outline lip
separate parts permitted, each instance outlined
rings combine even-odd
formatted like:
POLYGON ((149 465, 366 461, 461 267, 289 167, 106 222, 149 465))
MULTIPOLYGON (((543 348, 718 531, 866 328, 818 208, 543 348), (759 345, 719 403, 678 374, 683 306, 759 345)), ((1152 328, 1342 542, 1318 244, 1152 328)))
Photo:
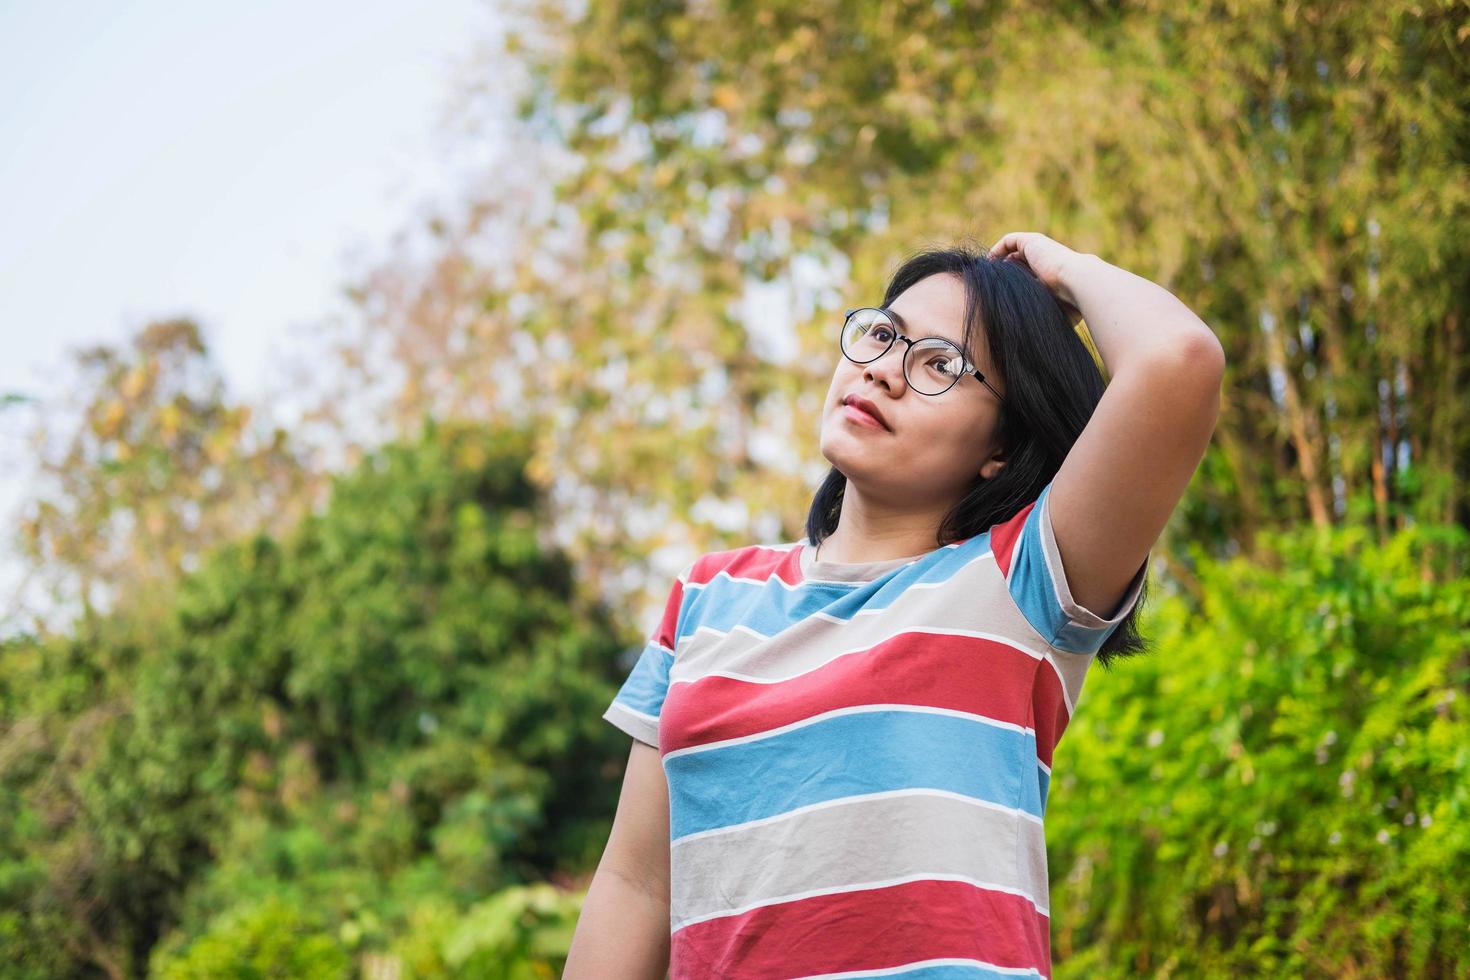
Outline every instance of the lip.
POLYGON ((873 423, 887 431, 891 431, 891 429, 875 405, 871 402, 855 394, 850 394, 844 398, 843 404, 848 410, 850 417, 856 416, 856 421, 873 423))

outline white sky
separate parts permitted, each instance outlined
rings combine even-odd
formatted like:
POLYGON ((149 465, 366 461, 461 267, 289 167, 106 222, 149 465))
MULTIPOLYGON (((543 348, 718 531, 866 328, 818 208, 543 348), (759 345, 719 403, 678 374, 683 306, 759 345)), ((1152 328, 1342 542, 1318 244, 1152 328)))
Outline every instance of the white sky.
MULTIPOLYGON (((356 0, 259 0, 252 4, 0 0, 0 390, 47 399, 71 348, 99 342, 120 343, 151 319, 182 315, 196 318, 235 397, 253 401, 294 333, 347 307, 338 290, 431 200, 443 198, 456 177, 440 118, 452 94, 456 67, 495 34, 495 9, 485 0, 438 0, 429 4, 356 0)), ((0 411, 0 507, 7 539, 26 479, 18 422, 29 408, 0 411)), ((14 562, 6 545, 0 545, 0 596, 13 586, 14 562)))

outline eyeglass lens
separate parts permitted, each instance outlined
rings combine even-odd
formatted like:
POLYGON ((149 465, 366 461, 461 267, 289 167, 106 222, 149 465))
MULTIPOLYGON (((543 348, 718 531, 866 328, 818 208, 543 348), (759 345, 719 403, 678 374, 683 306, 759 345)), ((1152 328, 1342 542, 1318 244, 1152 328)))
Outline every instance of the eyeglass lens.
MULTIPOLYGON (((904 361, 905 376, 909 385, 922 394, 936 395, 948 390, 964 373, 964 359, 958 348, 941 338, 927 338, 908 345, 904 361)), ((890 318, 879 309, 859 309, 848 318, 841 334, 841 347, 845 356, 857 363, 868 363, 884 355, 896 340, 898 332, 890 318)))

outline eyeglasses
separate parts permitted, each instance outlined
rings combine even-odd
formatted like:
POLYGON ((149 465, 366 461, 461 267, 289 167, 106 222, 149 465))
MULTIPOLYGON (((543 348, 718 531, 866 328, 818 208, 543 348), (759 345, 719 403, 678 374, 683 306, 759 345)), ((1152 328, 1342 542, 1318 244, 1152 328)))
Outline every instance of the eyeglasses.
POLYGON ((903 370, 907 383, 918 393, 931 396, 941 395, 967 374, 972 374, 1003 402, 1004 398, 954 344, 942 338, 926 338, 916 341, 898 332, 889 311, 877 308, 859 308, 846 311, 840 338, 841 351, 849 360, 859 364, 871 363, 886 354, 896 340, 901 340, 908 346, 904 353, 903 370))

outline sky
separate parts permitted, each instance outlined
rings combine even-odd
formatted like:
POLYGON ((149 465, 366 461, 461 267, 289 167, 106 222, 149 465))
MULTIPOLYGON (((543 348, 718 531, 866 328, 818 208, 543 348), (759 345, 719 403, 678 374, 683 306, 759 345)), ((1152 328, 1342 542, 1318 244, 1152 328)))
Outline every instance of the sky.
MULTIPOLYGON (((17 392, 48 402, 71 349, 98 343, 120 344, 151 320, 187 315, 198 322, 235 399, 249 401, 268 388, 272 369, 303 332, 347 306, 340 289, 430 202, 450 196, 460 176, 445 122, 459 68, 495 34, 496 18, 491 0, 437 0, 429 4, 356 0, 261 0, 248 4, 0 0, 0 234, 0 393, 17 392)), ((0 412, 0 508, 7 534, 28 481, 18 433, 25 407, 0 412)), ((17 568, 8 544, 0 546, 0 594, 10 594, 17 568)))

